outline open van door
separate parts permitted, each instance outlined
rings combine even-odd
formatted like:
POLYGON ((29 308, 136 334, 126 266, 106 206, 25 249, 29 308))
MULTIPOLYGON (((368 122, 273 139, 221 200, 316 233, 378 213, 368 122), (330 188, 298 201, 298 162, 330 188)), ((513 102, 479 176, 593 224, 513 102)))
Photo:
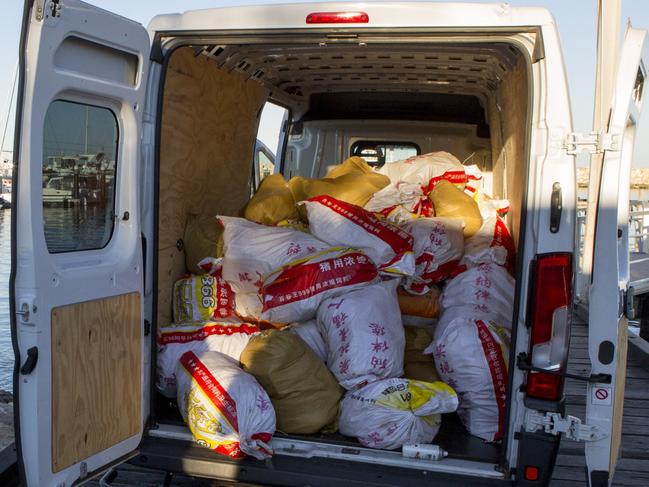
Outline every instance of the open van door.
POLYGON ((629 258, 628 225, 630 172, 636 128, 642 106, 647 73, 647 32, 629 27, 626 33, 617 68, 614 93, 607 126, 600 142, 604 152, 599 189, 594 241, 585 243, 593 246, 593 267, 589 298, 588 350, 592 366, 591 374, 611 378, 603 382, 589 382, 587 388, 586 423, 598 428, 604 438, 586 442, 585 449, 589 486, 606 486, 611 484, 620 449, 626 368, 627 342, 627 309, 626 296, 629 280, 629 258))
POLYGON ((12 273, 10 282, 12 333, 16 362, 14 377, 16 440, 23 486, 68 486, 93 476, 133 455, 141 441, 146 404, 143 398, 144 331, 142 314, 143 266, 138 193, 141 124, 150 48, 149 36, 143 26, 77 0, 27 0, 25 6, 20 56, 21 78, 17 109, 12 227, 12 273))

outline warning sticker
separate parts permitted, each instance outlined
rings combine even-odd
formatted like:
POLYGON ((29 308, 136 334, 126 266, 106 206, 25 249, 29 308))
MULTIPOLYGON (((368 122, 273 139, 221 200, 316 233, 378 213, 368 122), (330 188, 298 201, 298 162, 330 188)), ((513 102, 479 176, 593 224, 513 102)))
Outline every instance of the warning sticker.
POLYGON ((591 403, 597 405, 609 405, 612 403, 611 392, 611 388, 607 387, 596 387, 592 389, 591 396, 591 403))

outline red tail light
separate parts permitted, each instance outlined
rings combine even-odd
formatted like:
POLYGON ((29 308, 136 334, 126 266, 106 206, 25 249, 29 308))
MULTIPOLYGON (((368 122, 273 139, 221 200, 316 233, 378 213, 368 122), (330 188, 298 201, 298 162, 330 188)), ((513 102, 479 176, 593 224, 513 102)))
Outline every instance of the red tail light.
POLYGON ((367 13, 363 12, 315 12, 307 15, 306 20, 306 24, 329 24, 352 23, 369 23, 369 17, 367 13))
MULTIPOLYGON (((567 253, 539 254, 536 260, 530 316, 530 332, 531 336, 530 349, 530 358, 533 366, 555 372, 564 372, 566 368, 570 333, 569 310, 572 297, 572 253, 567 253)), ((528 374, 526 391, 528 396, 541 399, 556 401, 561 398, 564 380, 562 376, 550 373, 530 371, 528 374)))

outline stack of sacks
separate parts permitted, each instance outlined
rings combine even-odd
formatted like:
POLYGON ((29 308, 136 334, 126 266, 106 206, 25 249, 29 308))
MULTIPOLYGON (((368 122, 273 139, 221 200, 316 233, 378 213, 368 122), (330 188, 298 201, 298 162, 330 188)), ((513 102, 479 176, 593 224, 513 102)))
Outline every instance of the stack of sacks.
POLYGON ((461 191, 465 186, 467 179, 465 169, 459 160, 447 152, 434 152, 428 154, 416 156, 400 161, 383 165, 377 172, 388 176, 391 184, 389 188, 376 193, 367 205, 370 211, 379 212, 396 221, 407 219, 407 211, 417 216, 434 216, 433 210, 427 196, 440 181, 444 180, 456 185, 461 191))
POLYGON ((238 362, 241 354, 251 337, 261 332, 257 326, 248 323, 207 321, 199 323, 176 323, 159 329, 157 339, 157 361, 156 384, 157 388, 164 396, 172 398, 176 396, 176 387, 177 379, 175 372, 178 360, 187 351, 198 353, 209 351, 217 351, 230 357, 238 362))
POLYGON ((402 230, 398 227, 379 219, 372 213, 359 206, 349 204, 325 195, 312 198, 302 203, 306 209, 310 230, 313 235, 333 246, 340 246, 351 247, 364 251, 370 259, 377 264, 381 272, 393 275, 400 275, 411 276, 415 270, 412 236, 402 230))
POLYGON ((321 195, 326 195, 350 204, 364 206, 373 194, 390 184, 389 178, 373 171, 371 167, 361 157, 351 157, 339 165, 332 168, 327 174, 325 178, 317 179, 309 179, 298 176, 292 178, 288 183, 290 189, 296 202, 306 200, 321 195))
POLYGON ((510 334, 514 295, 514 280, 503 267, 493 264, 481 264, 464 272, 448 282, 441 297, 442 315, 435 329, 434 339, 425 352, 432 354, 440 377, 457 391, 460 403, 458 414, 469 432, 487 441, 499 441, 502 437, 507 392, 510 334))
POLYGON ((338 414, 338 407, 343 392, 335 379, 319 357, 296 335, 287 331, 267 330, 252 338, 241 355, 241 362, 244 370, 255 377, 268 394, 275 410, 277 421, 277 429, 285 433, 298 434, 314 434, 327 427, 333 430, 338 414))
POLYGON ((178 378, 177 403, 183 419, 188 425, 197 443, 224 455, 237 459, 249 455, 260 460, 270 457, 273 449, 269 445, 276 426, 275 414, 269 397, 253 377, 240 369, 235 361, 225 355, 211 351, 199 353, 189 351, 180 356, 175 373, 178 378))

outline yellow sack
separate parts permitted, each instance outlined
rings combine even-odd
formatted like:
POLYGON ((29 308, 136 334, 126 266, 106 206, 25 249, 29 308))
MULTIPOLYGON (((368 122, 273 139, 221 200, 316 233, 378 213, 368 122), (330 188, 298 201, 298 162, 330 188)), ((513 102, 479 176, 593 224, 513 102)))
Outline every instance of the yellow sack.
POLYGON ((211 257, 218 258, 223 256, 223 228, 217 221, 215 216, 189 215, 186 225, 183 239, 184 245, 186 266, 188 271, 194 274, 202 274, 205 272, 197 265, 201 260, 207 257, 211 257))
POLYGON ((477 203, 468 195, 448 181, 442 180, 436 184, 434 188, 429 194, 429 198, 435 210, 435 216, 440 217, 446 217, 462 219, 465 225, 464 230, 464 234, 465 238, 471 237, 479 230, 482 225, 482 217, 477 203))
POLYGON ((372 171, 362 158, 352 157, 330 171, 325 178, 317 179, 310 179, 297 176, 291 179, 288 184, 296 202, 302 201, 318 195, 327 195, 339 200, 363 207, 374 193, 388 185, 390 181, 388 177, 372 171))
POLYGON ((404 358, 404 377, 414 380, 428 382, 433 382, 440 381, 432 355, 427 355, 422 352, 431 344, 433 338, 433 334, 431 330, 423 327, 413 327, 407 326, 404 327, 406 343, 404 358))
POLYGON ((326 366, 310 348, 297 336, 287 331, 267 330, 251 339, 241 355, 240 361, 244 370, 255 377, 268 394, 275 409, 278 429, 286 433, 303 434, 312 434, 335 422, 338 414, 338 406, 343 394, 342 389, 326 366))
POLYGON ((243 211, 243 216, 247 219, 251 221, 263 224, 274 225, 283 220, 293 220, 298 218, 298 215, 293 196, 285 180, 281 174, 273 174, 264 178, 255 194, 245 207, 243 211))
POLYGON ((354 156, 347 159, 340 164, 332 167, 327 173, 325 177, 328 178, 335 178, 350 174, 374 174, 373 170, 362 157, 354 156))

